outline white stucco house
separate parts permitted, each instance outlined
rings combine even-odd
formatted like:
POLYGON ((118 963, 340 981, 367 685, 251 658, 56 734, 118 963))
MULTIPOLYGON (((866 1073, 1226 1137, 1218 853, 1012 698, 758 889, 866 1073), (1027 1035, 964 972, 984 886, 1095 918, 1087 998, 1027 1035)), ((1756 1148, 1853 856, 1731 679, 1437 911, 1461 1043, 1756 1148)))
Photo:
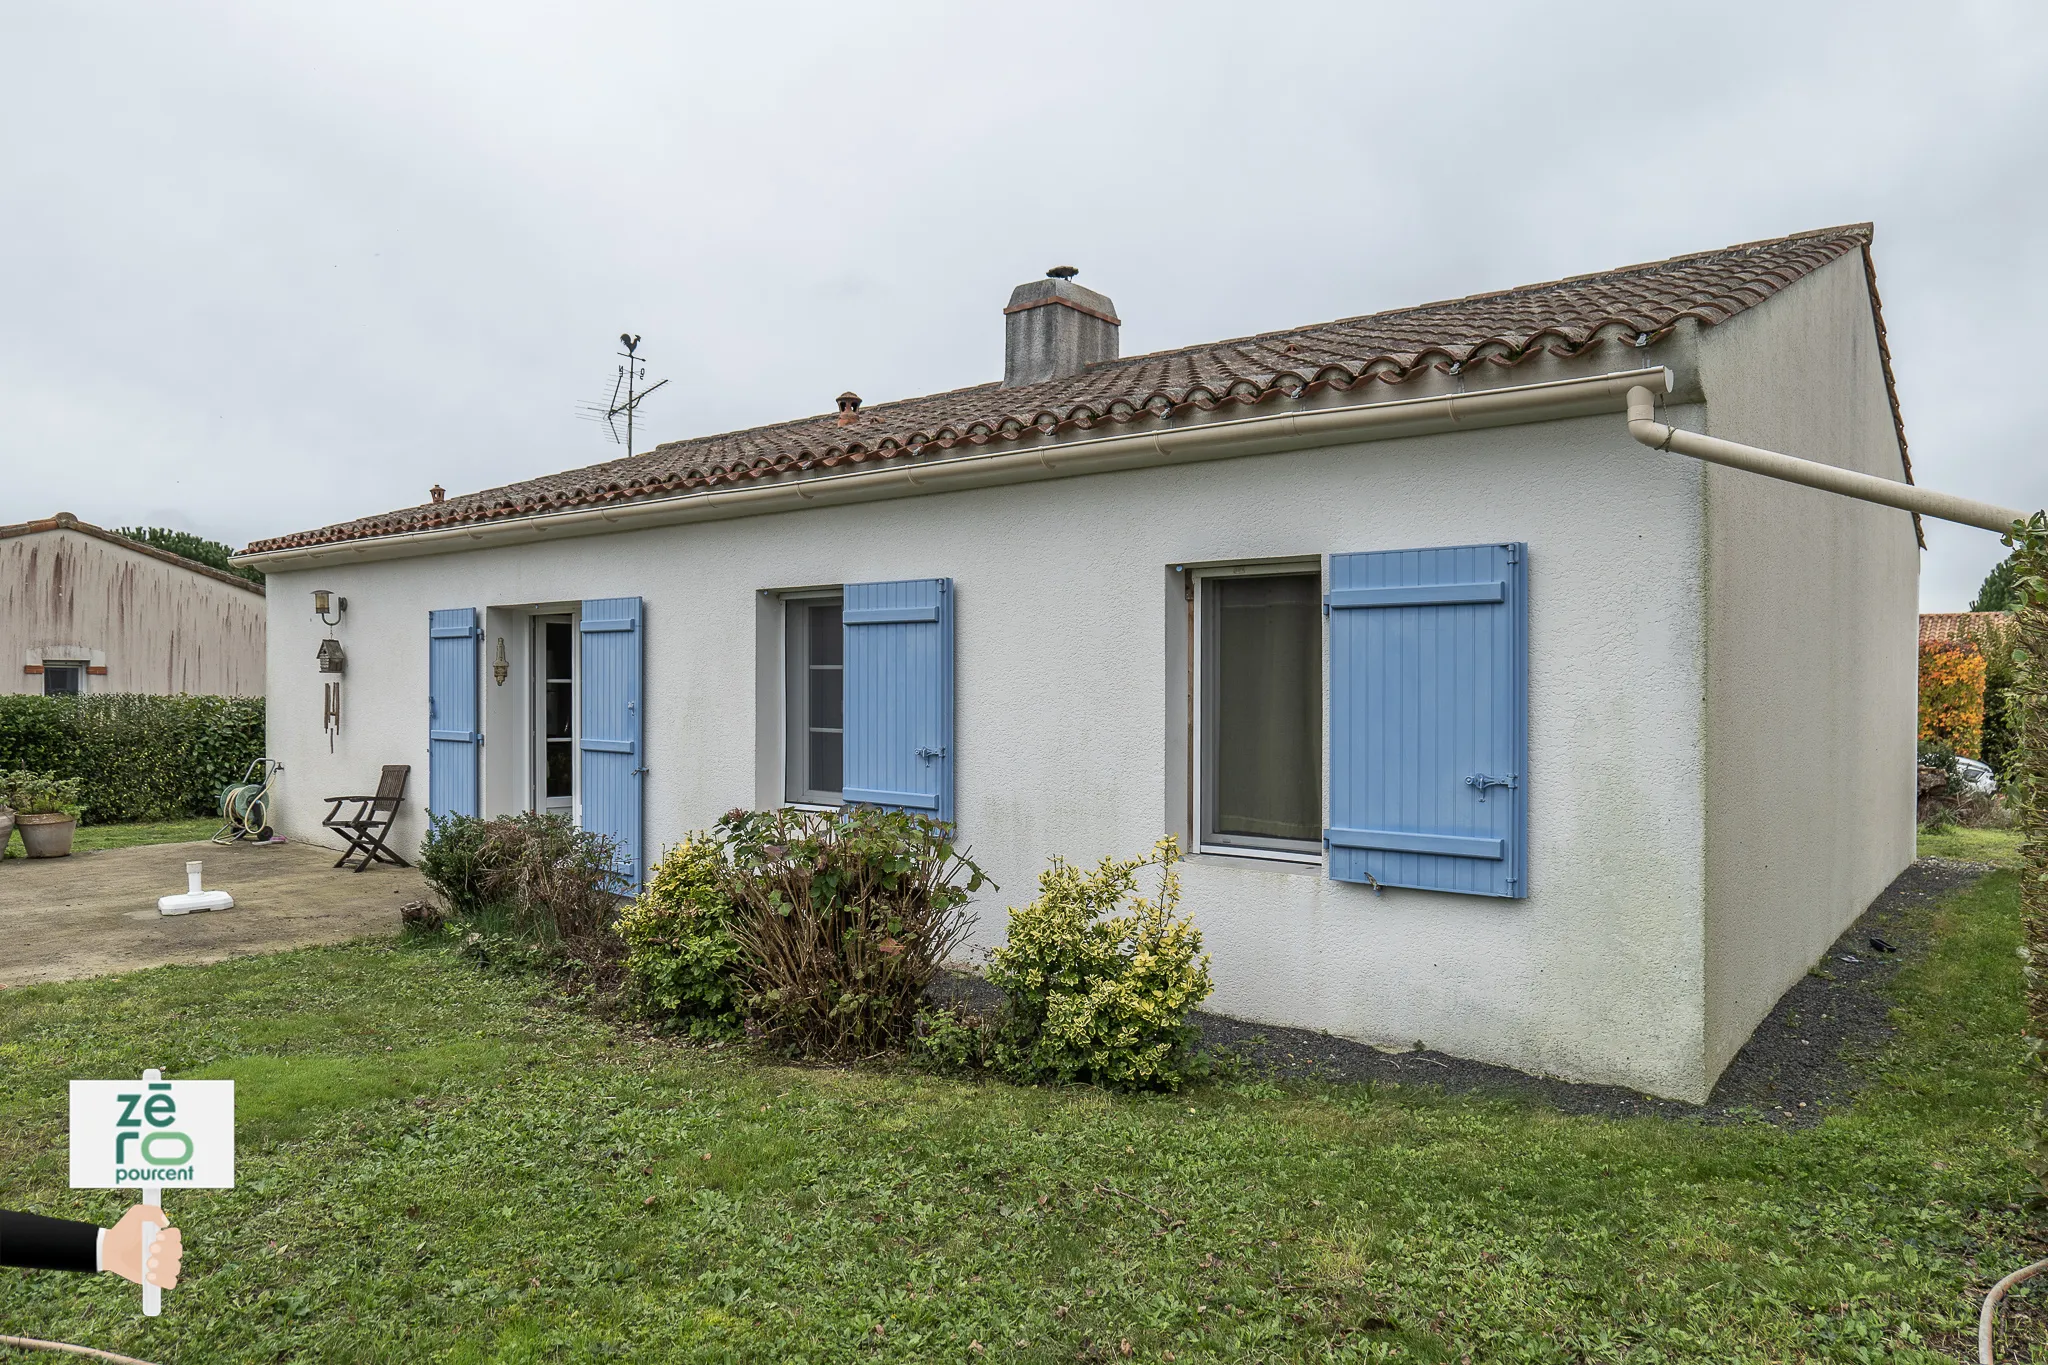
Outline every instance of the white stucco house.
MULTIPOLYGON (((1778 998, 1912 858, 1918 545, 1910 515, 1644 449, 1624 429, 1624 391, 1649 383, 1668 423, 1902 480, 1910 477, 1869 257, 1870 228, 1856 225, 1244 339, 1120 359, 1114 305, 1057 270, 1008 301, 1003 381, 756 428, 254 544, 240 558, 269 574, 270 746, 285 766, 279 826, 318 839, 323 794, 368 789, 381 764, 412 763, 415 797, 452 812, 558 809, 621 840, 635 868, 731 807, 873 801, 948 817, 1004 890, 978 908, 987 945, 1053 853, 1080 861, 1143 849, 1166 830, 1192 849, 1185 894, 1214 958, 1214 1009, 1243 1019, 1430 1046, 1520 1068, 1698 1101, 1778 998), (344 717, 330 754, 316 650, 332 634, 346 654, 344 717), (339 627, 314 617, 315 589, 349 599, 339 627)), ((395 846, 418 840, 426 803, 414 801, 395 846)))

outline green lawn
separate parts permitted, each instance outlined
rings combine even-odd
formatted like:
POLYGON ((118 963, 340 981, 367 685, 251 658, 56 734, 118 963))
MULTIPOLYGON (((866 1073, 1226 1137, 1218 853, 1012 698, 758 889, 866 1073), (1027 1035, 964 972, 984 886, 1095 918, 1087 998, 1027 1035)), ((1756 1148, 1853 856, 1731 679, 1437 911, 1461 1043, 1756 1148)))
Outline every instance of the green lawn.
MULTIPOLYGON (((171 1196, 191 1272, 154 1323, 138 1316, 134 1288, 112 1279, 0 1272, 0 1330, 86 1343, 162 1362, 947 1361, 1928 1361, 1966 1358, 1978 1294, 1999 1272, 2044 1254, 2022 1213, 2016 875, 2005 871, 1947 903, 1935 951, 1898 978, 1900 1035, 1858 1106, 1810 1130, 1571 1118, 1506 1100, 1452 1099, 1423 1088, 1221 1085, 1177 1097, 1126 1097, 776 1065, 738 1048, 705 1050, 628 1038, 583 1015, 533 1004, 533 979, 482 975, 438 948, 366 944, 0 993, 0 1205, 113 1220, 120 1198, 66 1189, 63 1090, 68 1077, 135 1075, 145 1065, 239 1082, 239 1188, 171 1196)), ((2036 1331, 2000 1359, 2048 1361, 2048 1336, 2036 1331)))
MULTIPOLYGON (((208 840, 222 825, 218 817, 200 819, 99 825, 81 825, 74 833, 73 852, 81 852, 144 845, 208 840)), ((11 833, 5 856, 18 857, 24 856, 19 835, 11 833)))
POLYGON ((1981 829, 1956 826, 1937 832, 1922 831, 1919 835, 1917 853, 1921 857, 1933 856, 1992 863, 2010 867, 2018 866, 2022 835, 2017 829, 1981 829))

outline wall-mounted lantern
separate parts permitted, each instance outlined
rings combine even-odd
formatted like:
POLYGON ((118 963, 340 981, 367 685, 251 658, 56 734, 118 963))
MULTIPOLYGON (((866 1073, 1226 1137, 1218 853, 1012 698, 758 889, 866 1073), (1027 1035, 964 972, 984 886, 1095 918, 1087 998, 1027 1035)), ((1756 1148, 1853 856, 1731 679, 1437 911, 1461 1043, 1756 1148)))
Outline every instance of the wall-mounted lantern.
POLYGON ((346 597, 334 594, 329 590, 313 590, 315 613, 323 623, 331 628, 338 625, 348 610, 348 601, 346 597), (335 619, 329 621, 328 616, 331 609, 335 612, 335 619))
POLYGON ((337 674, 345 673, 345 656, 342 647, 336 639, 329 637, 322 641, 316 654, 320 673, 337 674))
POLYGON ((492 666, 492 672, 496 685, 502 686, 507 680, 509 673, 509 666, 506 653, 504 636, 498 636, 496 643, 496 651, 495 660, 492 666))

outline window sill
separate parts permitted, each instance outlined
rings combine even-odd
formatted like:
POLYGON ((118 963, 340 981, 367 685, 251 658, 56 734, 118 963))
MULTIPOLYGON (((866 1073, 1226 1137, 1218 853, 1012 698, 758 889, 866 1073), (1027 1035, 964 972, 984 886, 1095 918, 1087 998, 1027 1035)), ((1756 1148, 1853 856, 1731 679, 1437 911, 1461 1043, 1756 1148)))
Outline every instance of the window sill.
POLYGON ((1321 876, 1326 872, 1325 858, 1295 855, 1263 850, 1222 850, 1208 846, 1188 855, 1186 862, 1202 865, 1242 867, 1247 870, 1321 876))

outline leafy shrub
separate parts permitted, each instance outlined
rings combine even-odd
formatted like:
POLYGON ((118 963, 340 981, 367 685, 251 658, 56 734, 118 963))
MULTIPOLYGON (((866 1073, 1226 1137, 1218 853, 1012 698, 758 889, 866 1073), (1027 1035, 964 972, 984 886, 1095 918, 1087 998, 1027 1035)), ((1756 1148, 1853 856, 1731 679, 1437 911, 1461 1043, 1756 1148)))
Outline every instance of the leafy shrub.
POLYGON ((988 883, 981 869, 953 847, 948 826, 924 817, 863 807, 825 813, 783 810, 729 813, 717 827, 728 854, 727 890, 746 980, 744 1007, 750 1023, 769 1040, 814 1057, 870 1055, 905 1041, 925 991, 940 964, 957 948, 972 921, 963 911, 970 895, 988 883))
POLYGON ((417 866, 428 886, 438 895, 448 912, 458 916, 471 916, 486 902, 485 869, 482 860, 486 821, 461 814, 440 815, 429 812, 428 831, 419 850, 417 866))
POLYGON ((464 816, 431 817, 419 859, 422 876, 453 914, 471 922, 500 909, 508 917, 507 932, 536 940, 594 940, 609 925, 617 907, 614 841, 602 835, 577 828, 561 815, 532 813, 489 820, 464 816))
POLYGON ((915 1015, 909 1043, 910 1059, 921 1068, 942 1075, 976 1074, 989 1070, 996 1062, 1001 1021, 959 1003, 922 1009, 915 1015))
POLYGON ((656 865, 642 895, 621 913, 616 926, 627 952, 627 981, 642 1014, 675 1021, 694 1037, 726 1036, 739 1032, 743 994, 739 944, 732 931, 733 907, 725 889, 727 869, 719 843, 699 833, 667 851, 656 865))
MULTIPOLYGON (((2014 689, 2016 674, 2014 618, 2008 614, 1974 626, 1970 636, 1986 663, 1980 757, 2003 781, 2011 769, 2017 742, 2018 717, 2014 689)), ((2004 565, 2009 568, 2012 562, 2009 558, 2004 565)))
POLYGON ((51 774, 18 770, 0 775, 0 808, 10 808, 21 815, 64 814, 76 816, 80 813, 81 785, 77 778, 61 778, 51 774))
POLYGON ((218 811, 221 789, 234 782, 265 749, 265 706, 263 698, 109 693, 78 697, 0 696, 0 768, 28 769, 81 780, 84 803, 95 823, 211 815, 218 811))
POLYGON ((2011 795, 2023 817, 2021 893, 2027 1012, 2024 1042, 2034 1082, 2030 1140, 2032 1165, 2038 1181, 2037 1200, 2048 1203, 2048 514, 2037 513, 2011 539, 2016 544, 2011 581, 2016 622, 2011 710, 2014 750, 2010 763, 2011 795))
POLYGON ((1038 898, 1011 914, 1005 943, 990 954, 988 979, 1007 995, 1002 1065, 1020 1077, 1089 1082, 1122 1088, 1177 1089, 1188 1075, 1189 1049, 1197 1033, 1186 1017, 1210 993, 1212 983, 1198 928, 1179 914, 1178 842, 1168 837, 1146 859, 1105 859, 1090 873, 1058 859, 1040 876, 1038 898), (1156 864, 1162 871, 1156 900, 1136 895, 1139 872, 1156 864))
POLYGON ((1945 744, 1956 753, 1973 759, 1979 757, 1984 719, 1986 660, 1975 648, 1964 644, 1936 641, 1922 644, 1919 657, 1919 734, 1922 741, 1945 744))

